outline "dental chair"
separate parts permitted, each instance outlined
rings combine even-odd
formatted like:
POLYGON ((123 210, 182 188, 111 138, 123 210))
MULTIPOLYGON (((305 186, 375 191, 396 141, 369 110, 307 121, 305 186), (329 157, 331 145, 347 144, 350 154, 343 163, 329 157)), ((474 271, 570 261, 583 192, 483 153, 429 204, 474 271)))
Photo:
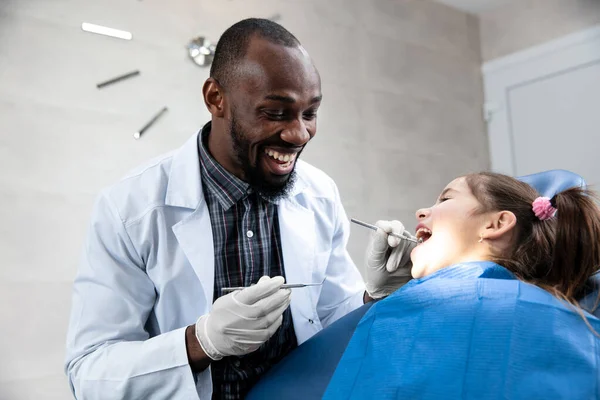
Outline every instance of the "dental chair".
MULTIPOLYGON (((250 400, 278 398, 290 400, 299 399, 321 399, 324 395, 337 366, 349 343, 359 322, 375 302, 371 302, 350 313, 314 336, 291 353, 265 375, 252 390, 246 398, 250 400)), ((531 185, 543 196, 552 197, 557 193, 573 187, 586 187, 585 181, 579 175, 563 170, 552 170, 517 178, 531 185)), ((600 286, 600 274, 596 274, 590 281, 584 297, 580 302, 587 309, 594 307, 600 286)), ((600 319, 600 307, 594 311, 594 315, 600 319)))

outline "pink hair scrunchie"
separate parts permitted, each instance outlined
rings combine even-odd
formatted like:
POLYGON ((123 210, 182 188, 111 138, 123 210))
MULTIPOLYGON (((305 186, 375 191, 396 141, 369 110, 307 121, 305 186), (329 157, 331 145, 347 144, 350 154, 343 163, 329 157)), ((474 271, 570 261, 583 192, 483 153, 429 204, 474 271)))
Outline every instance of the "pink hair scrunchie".
POLYGON ((537 197, 533 202, 532 209, 536 216, 539 220, 543 221, 553 217, 557 209, 553 207, 551 203, 550 198, 546 197, 537 197))

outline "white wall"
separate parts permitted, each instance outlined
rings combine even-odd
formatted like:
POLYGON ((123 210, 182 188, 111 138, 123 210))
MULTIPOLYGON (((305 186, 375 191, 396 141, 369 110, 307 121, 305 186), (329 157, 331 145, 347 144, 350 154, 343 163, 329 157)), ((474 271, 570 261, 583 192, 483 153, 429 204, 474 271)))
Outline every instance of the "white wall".
POLYGON ((486 98, 492 114, 488 127, 491 153, 491 165, 493 169, 510 174, 531 173, 536 164, 538 169, 565 168, 581 174, 591 183, 598 182, 598 174, 591 159, 583 154, 596 154, 599 149, 594 102, 597 80, 594 76, 600 53, 598 42, 600 23, 600 0, 512 0, 497 8, 480 14, 480 33, 486 98), (535 143, 548 142, 547 152, 533 151, 535 143))
POLYGON ((528 174, 550 169, 567 169, 584 177, 589 185, 597 188, 600 183, 600 164, 595 161, 600 148, 598 105, 600 101, 600 25, 580 31, 484 64, 483 65, 486 101, 491 111, 488 127, 492 168, 497 171, 517 175, 528 174))
MULTIPOLYGON (((0 253, 3 257, 0 272, 0 399, 68 399, 68 385, 61 370, 72 283, 93 200, 98 191, 144 160, 180 145, 208 119, 199 91, 208 72, 189 62, 184 48, 190 38, 200 33, 216 40, 223 30, 242 17, 282 15, 281 23, 295 33, 314 58, 322 74, 324 97, 317 138, 308 147, 304 158, 326 171, 337 181, 349 215, 371 221, 381 218, 399 218, 413 229, 415 208, 431 203, 443 185, 459 174, 488 167, 488 155, 481 113, 482 97, 477 19, 444 6, 416 0, 288 0, 238 0, 234 1, 154 0, 0 0, 0 172, 0 253), (135 40, 126 42, 81 32, 80 25, 85 21, 132 31, 135 40), (165 104, 171 110, 139 142, 132 139, 132 133, 165 104), (97 82, 134 69, 141 69, 141 76, 99 91, 94 87, 97 82)), ((368 232, 353 227, 350 252, 360 266, 368 232)))
POLYGON ((600 23, 600 1, 596 0, 512 0, 495 9, 480 14, 481 50, 483 60, 487 61, 507 55, 593 26, 600 23))

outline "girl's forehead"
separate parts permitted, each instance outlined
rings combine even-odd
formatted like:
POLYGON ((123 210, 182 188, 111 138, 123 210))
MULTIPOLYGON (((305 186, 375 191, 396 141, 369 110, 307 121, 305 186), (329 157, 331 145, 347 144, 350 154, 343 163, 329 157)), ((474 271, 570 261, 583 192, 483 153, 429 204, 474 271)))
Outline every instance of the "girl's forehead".
POLYGON ((464 189, 467 186, 465 177, 459 177, 457 178, 456 178, 447 185, 446 186, 444 190, 448 189, 452 189, 458 191, 463 191, 460 189, 464 189))

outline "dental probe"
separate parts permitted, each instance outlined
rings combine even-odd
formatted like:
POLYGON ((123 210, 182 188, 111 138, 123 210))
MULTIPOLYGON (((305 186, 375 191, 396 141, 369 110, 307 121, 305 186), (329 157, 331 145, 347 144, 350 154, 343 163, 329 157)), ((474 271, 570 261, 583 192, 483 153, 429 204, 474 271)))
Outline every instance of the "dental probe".
MULTIPOLYGON (((392 232, 388 234, 388 235, 401 239, 413 242, 419 244, 423 242, 423 240, 421 239, 415 239, 392 232)), ((378 227, 374 225, 366 223, 356 219, 352 218, 351 217, 351 222, 370 229, 377 231, 378 227)))
MULTIPOLYGON (((282 289, 303 288, 303 287, 318 286, 322 285, 324 283, 325 279, 320 283, 307 283, 287 284, 283 284, 281 287, 282 289)), ((222 292, 228 292, 245 289, 247 287, 226 287, 221 289, 222 292)), ((250 285, 254 287, 254 284, 250 285)))

